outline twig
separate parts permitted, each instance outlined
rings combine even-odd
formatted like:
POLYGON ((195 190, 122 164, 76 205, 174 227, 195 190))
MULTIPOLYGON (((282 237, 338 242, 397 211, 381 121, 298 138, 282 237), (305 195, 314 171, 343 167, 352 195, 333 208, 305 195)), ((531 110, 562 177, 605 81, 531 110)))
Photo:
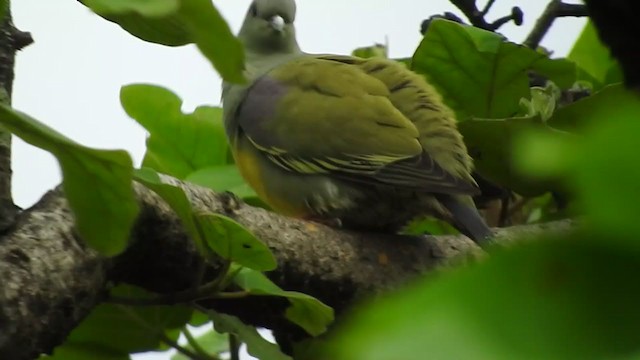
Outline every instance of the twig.
POLYGON ((495 2, 495 0, 489 0, 485 5, 481 13, 483 16, 487 15, 491 8, 495 2))
POLYGON ((496 0, 489 0, 481 12, 477 7, 475 1, 465 0, 450 0, 450 2, 458 8, 467 18, 473 26, 490 31, 497 31, 501 26, 510 21, 513 21, 516 25, 520 25, 522 22, 522 11, 517 7, 512 7, 512 14, 502 17, 491 23, 487 22, 485 18, 486 15, 489 11, 495 1, 496 0))
POLYGON ((198 342, 188 329, 188 328, 189 327, 185 326, 182 331, 186 338, 188 343, 193 347, 194 351, 203 356, 205 356, 210 357, 210 356, 207 352, 198 342))
POLYGON ((161 333, 161 341, 175 349, 179 352, 193 360, 212 360, 216 359, 207 355, 203 355, 192 351, 180 345, 175 341, 169 338, 163 333, 161 333))
POLYGON ((579 17, 588 16, 587 8, 585 5, 575 4, 569 4, 565 3, 560 0, 552 0, 547 6, 543 13, 537 21, 534 27, 526 39, 523 44, 530 48, 537 48, 544 37, 549 30, 556 18, 561 17, 579 17))
POLYGON ((239 353, 240 343, 238 337, 235 335, 230 333, 228 334, 229 338, 229 349, 231 357, 231 360, 240 360, 239 353))

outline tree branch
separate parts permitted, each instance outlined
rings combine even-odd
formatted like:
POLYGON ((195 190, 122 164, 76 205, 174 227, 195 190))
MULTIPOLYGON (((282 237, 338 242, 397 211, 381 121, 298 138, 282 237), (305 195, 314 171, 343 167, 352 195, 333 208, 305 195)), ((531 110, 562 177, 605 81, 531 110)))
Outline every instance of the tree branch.
POLYGON ((487 22, 485 18, 495 1, 496 0, 489 0, 481 12, 478 8, 475 0, 450 0, 450 2, 460 10, 467 18, 473 26, 490 31, 495 31, 508 22, 512 21, 517 25, 522 25, 523 15, 521 9, 518 7, 513 7, 511 15, 507 15, 500 18, 491 23, 487 22))
MULTIPOLYGON (((0 103, 11 104, 11 98, 14 76, 15 52, 19 50, 33 42, 30 34, 18 31, 13 24, 10 9, 10 2, 7 0, 4 19, 1 19, 0 32, 0 103)), ((19 210, 13 203, 11 188, 12 175, 11 164, 11 134, 0 129, 0 233, 9 228, 14 222, 19 210)))
POLYGON ((561 17, 581 17, 588 16, 587 7, 584 5, 563 3, 561 0, 552 0, 547 6, 542 14, 538 19, 534 27, 526 39, 523 44, 528 47, 533 49, 537 48, 544 37, 549 30, 556 18, 561 17))
MULTIPOLYGON (((107 281, 131 283, 164 294, 190 289, 198 273, 200 258, 177 217, 163 200, 142 186, 136 184, 135 188, 142 210, 132 233, 130 249, 115 259, 106 259, 86 247, 73 231, 73 219, 61 189, 49 192, 37 205, 21 214, 14 230, 0 238, 0 278, 4 280, 0 290, 0 354, 9 359, 30 359, 41 353, 51 352, 77 323, 102 299, 107 281)), ((473 242, 462 236, 448 236, 415 238, 392 235, 354 233, 330 228, 322 225, 285 217, 235 201, 227 194, 220 194, 195 186, 181 184, 193 206, 199 210, 225 214, 246 226, 271 248, 278 261, 278 268, 267 275, 284 289, 304 292, 317 297, 334 308, 339 315, 359 298, 393 288, 415 276, 449 264, 458 254, 480 255, 480 251, 473 242)), ((281 338, 300 331, 281 317, 287 302, 277 298, 251 296, 240 299, 216 299, 204 301, 200 305, 235 315, 249 323, 270 328, 281 338)), ((570 221, 498 230, 497 238, 504 243, 522 235, 552 231, 565 231, 573 226, 570 221)), ((215 279, 217 268, 211 267, 206 270, 206 279, 215 279)))

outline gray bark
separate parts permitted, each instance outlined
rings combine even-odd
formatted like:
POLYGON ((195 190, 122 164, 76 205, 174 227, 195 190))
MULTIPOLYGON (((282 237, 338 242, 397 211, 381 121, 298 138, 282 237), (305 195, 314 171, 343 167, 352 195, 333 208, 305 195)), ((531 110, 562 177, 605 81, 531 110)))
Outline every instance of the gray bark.
MULTIPOLYGON (((136 191, 142 210, 133 230, 129 249, 115 259, 106 259, 84 245, 74 232, 72 215, 61 189, 50 192, 32 208, 22 213, 12 231, 0 238, 0 331, 0 354, 11 359, 30 359, 41 353, 50 353, 92 308, 103 299, 105 286, 108 281, 121 281, 161 293, 169 293, 188 289, 194 282, 200 259, 177 217, 163 200, 147 189, 136 185, 136 191)), ((456 261, 460 254, 470 254, 475 257, 483 254, 470 240, 462 236, 447 236, 414 238, 395 235, 353 233, 330 228, 319 224, 288 218, 238 202, 231 196, 212 192, 196 186, 181 184, 195 209, 228 215, 246 226, 270 247, 278 261, 278 269, 267 275, 282 288, 311 294, 333 307, 339 315, 359 298, 393 288, 415 277, 456 261)), ((206 301, 201 305, 233 314, 252 324, 273 329, 280 338, 295 338, 300 335, 280 316, 285 304, 281 300, 250 297, 245 299, 206 301)), ((497 242, 507 243, 520 236, 552 231, 566 231, 572 228, 572 221, 563 221, 549 224, 515 227, 498 231, 497 242)), ((216 268, 210 268, 206 276, 213 278, 216 268)))

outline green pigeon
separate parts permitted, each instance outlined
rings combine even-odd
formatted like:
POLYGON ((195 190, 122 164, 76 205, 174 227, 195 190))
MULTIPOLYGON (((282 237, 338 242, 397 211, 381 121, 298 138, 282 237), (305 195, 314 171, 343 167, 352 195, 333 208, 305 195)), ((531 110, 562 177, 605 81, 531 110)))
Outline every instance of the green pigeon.
POLYGON ((243 177, 262 199, 276 211, 290 216, 330 223, 337 223, 346 228, 365 231, 398 232, 412 220, 427 216, 443 219, 480 244, 485 244, 492 234, 475 207, 471 196, 478 193, 478 188, 471 175, 473 165, 457 127, 454 113, 446 107, 437 91, 423 79, 398 62, 377 58, 368 59, 336 55, 313 55, 302 52, 297 43, 294 24, 296 9, 295 0, 253 0, 238 36, 245 48, 247 85, 224 83, 223 102, 225 126, 235 160, 243 177))

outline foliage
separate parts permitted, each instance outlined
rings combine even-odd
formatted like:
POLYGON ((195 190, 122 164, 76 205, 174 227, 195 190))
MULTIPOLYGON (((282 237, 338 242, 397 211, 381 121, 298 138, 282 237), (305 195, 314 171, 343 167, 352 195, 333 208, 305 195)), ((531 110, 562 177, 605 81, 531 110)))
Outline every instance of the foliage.
MULTIPOLYGON (((640 355, 639 318, 640 287, 628 277, 640 271, 638 212, 640 173, 634 139, 639 132, 640 100, 617 84, 621 71, 588 24, 567 59, 556 59, 508 41, 498 34, 444 20, 434 20, 412 58, 399 60, 429 80, 455 112, 479 174, 513 193, 521 203, 517 209, 521 223, 549 219, 565 207, 551 199, 566 198, 586 218, 582 232, 563 238, 529 242, 506 249, 495 249, 491 257, 479 264, 441 273, 415 283, 398 293, 364 304, 338 331, 324 351, 331 351, 327 358, 370 359, 457 358, 493 359, 530 358, 628 358, 640 355), (593 88, 594 94, 577 102, 562 101, 567 92, 593 88), (531 86, 531 74, 544 77, 544 86, 531 86)), ((182 100, 168 89, 146 84, 124 85, 120 95, 123 109, 149 132, 143 169, 134 169, 128 154, 117 150, 96 150, 78 144, 24 114, 1 105, 0 124, 23 139, 56 155, 64 176, 63 185, 81 237, 107 257, 123 252, 138 209, 132 188, 133 179, 155 192, 173 208, 204 259, 222 261, 225 270, 218 278, 193 290, 196 297, 279 296, 290 301, 284 317, 314 336, 324 333, 333 319, 333 310, 310 296, 280 289, 261 273, 277 267, 272 252, 243 225, 223 215, 204 213, 192 207, 186 194, 163 174, 221 191, 231 191, 253 204, 263 205, 241 177, 229 153, 219 107, 202 106, 187 115, 181 111, 182 100)), ((220 333, 228 333, 246 343, 250 353, 262 359, 289 359, 278 348, 261 337, 256 329, 227 314, 195 312, 188 301, 181 305, 134 306, 105 303, 96 308, 48 359, 129 359, 129 353, 165 349, 183 334, 189 339, 186 349, 206 358, 217 359, 228 349, 220 333), (215 330, 195 339, 186 326, 212 322, 215 330)), ((83 5, 142 40, 170 46, 195 44, 226 81, 243 82, 243 50, 210 0, 82 0, 83 5)), ((111 297, 141 303, 157 301, 157 295, 120 285, 111 290, 111 297)), ((361 57, 387 56, 386 45, 359 48, 353 53, 361 57)), ((411 225, 408 231, 450 232, 431 220, 411 225)))

